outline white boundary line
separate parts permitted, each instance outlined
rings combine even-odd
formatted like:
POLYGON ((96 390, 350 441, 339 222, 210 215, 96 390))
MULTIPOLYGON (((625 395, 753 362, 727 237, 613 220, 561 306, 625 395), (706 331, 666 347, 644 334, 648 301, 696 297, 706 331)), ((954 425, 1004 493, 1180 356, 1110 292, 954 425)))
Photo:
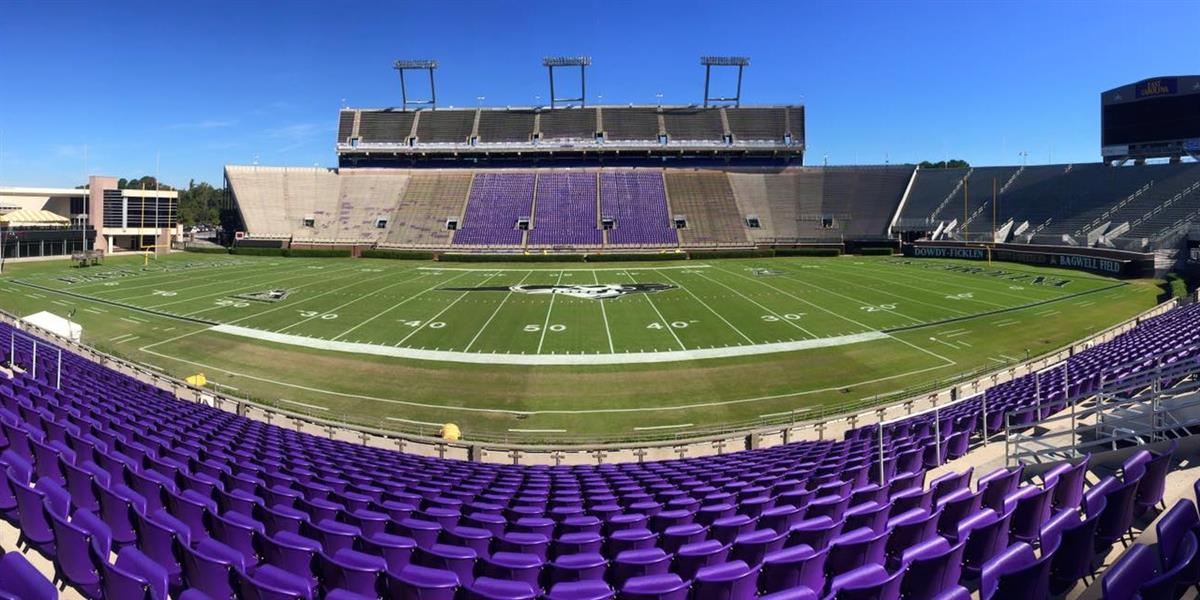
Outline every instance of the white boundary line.
MULTIPOLYGON (((138 348, 143 352, 169 360, 235 376, 294 389, 338 397, 372 401, 395 405, 459 412, 533 416, 544 414, 595 414, 676 411, 744 404, 798 397, 841 390, 847 387, 858 387, 943 369, 951 366, 943 364, 856 382, 845 382, 829 387, 756 397, 678 405, 650 406, 631 408, 608 408, 575 410, 553 409, 525 411, 425 403, 329 390, 282 381, 236 371, 155 351, 150 348, 201 332, 210 331, 210 329, 199 329, 191 333, 138 348)), ((907 344, 902 340, 887 335, 883 336, 907 344)), ((393 417, 386 417, 390 420, 409 421, 393 417)), ((733 350, 749 350, 750 348, 741 347, 733 350)))
POLYGON ((328 411, 330 408, 311 404, 290 400, 282 398, 277 398, 278 401, 301 406, 312 409, 324 411, 328 411))
POLYGON ((745 346, 653 352, 627 352, 608 354, 537 354, 471 353, 455 351, 428 350, 364 343, 327 340, 314 337, 273 332, 227 324, 210 327, 209 331, 281 344, 333 351, 410 359, 482 364, 533 365, 602 365, 640 363, 657 363, 763 354, 839 346, 883 339, 898 339, 881 332, 873 331, 841 336, 745 346))
POLYGON ((650 426, 634 427, 633 431, 647 431, 654 430, 673 429, 693 427, 694 423, 685 423, 685 424, 650 426))

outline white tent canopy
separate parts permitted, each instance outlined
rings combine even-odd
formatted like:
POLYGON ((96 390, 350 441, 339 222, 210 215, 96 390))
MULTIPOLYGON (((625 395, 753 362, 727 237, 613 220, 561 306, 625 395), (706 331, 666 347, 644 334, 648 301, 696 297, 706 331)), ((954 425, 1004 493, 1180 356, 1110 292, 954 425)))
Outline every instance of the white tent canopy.
POLYGON ((81 341, 82 331, 81 325, 68 319, 47 311, 42 311, 22 318, 21 321, 25 322, 69 339, 77 343, 81 341))

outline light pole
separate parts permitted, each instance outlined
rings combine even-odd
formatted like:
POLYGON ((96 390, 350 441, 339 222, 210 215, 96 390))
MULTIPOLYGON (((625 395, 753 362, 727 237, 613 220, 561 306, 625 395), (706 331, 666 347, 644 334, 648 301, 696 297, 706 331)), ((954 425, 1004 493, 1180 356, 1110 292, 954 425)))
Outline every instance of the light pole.
POLYGON ((1022 151, 1018 153, 1022 158, 1022 167, 1026 166, 1027 159, 1028 155, 1028 151, 1022 151))
POLYGON ((659 92, 655 94, 657 104, 660 108, 662 106, 663 92, 659 92))
POLYGON ((483 102, 486 98, 483 96, 478 96, 476 97, 477 103, 477 107, 481 107, 483 102))

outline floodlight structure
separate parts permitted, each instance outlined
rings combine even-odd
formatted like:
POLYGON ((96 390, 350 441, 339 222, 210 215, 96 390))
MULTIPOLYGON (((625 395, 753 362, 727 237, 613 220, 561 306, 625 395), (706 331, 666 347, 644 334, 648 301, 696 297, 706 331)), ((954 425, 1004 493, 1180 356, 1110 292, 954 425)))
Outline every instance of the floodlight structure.
POLYGON ((749 57, 732 56, 702 56, 699 63, 705 67, 704 102, 704 107, 708 107, 710 102, 732 102, 735 107, 740 107, 740 97, 743 69, 751 64, 749 57), (737 67, 737 83, 735 95, 731 97, 710 97, 710 80, 712 67, 737 67))
POLYGON ((434 79, 434 71, 438 66, 437 60, 397 60, 392 67, 399 72, 402 97, 402 109, 407 111, 410 105, 418 107, 423 106, 428 106, 432 108, 436 106, 436 95, 434 79), (408 99, 406 86, 405 72, 410 70, 424 70, 428 71, 429 89, 429 99, 408 99))
POLYGON ((586 68, 591 65, 591 57, 585 56, 579 56, 571 57, 562 56, 558 57, 545 57, 542 61, 543 66, 547 67, 549 75, 550 94, 549 96, 551 109, 555 108, 557 103, 562 102, 566 103, 579 102, 581 107, 586 106, 586 68), (578 97, 568 97, 560 98, 556 97, 554 71, 555 67, 575 67, 579 67, 580 79, 580 91, 578 97))

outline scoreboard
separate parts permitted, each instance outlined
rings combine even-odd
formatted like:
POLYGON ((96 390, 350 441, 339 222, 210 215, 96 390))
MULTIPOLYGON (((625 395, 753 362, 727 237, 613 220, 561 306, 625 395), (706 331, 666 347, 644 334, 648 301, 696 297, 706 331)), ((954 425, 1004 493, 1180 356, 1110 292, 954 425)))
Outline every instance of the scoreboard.
POLYGON ((1152 78, 1106 91, 1101 94, 1101 153, 1105 161, 1167 157, 1179 157, 1185 154, 1200 155, 1200 76, 1174 76, 1152 78))

